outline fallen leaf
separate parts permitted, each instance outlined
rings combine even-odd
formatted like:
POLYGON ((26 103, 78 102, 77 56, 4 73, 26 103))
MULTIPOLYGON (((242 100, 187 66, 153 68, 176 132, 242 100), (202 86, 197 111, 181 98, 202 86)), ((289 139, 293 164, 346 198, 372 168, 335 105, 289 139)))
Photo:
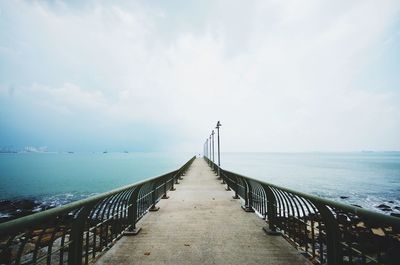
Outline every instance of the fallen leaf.
POLYGON ((149 256, 150 254, 150 252, 145 252, 144 255, 149 256))
POLYGON ((190 244, 185 243, 184 246, 190 246, 190 244))

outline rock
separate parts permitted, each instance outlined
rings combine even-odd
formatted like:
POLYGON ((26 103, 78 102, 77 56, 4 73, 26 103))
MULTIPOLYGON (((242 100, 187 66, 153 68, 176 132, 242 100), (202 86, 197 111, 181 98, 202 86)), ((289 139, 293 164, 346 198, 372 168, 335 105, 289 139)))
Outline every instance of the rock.
POLYGON ((33 210, 36 206, 40 205, 40 204, 34 201, 26 199, 22 199, 13 202, 14 207, 19 209, 26 210, 33 210))
POLYGON ((4 200, 0 201, 0 212, 6 217, 0 218, 0 222, 3 222, 28 215, 29 215, 37 211, 37 210, 41 204, 38 202, 33 200, 27 199, 19 199, 14 201, 8 200, 4 200))
POLYGON ((400 218, 400 213, 390 213, 390 215, 396 217, 400 218))
POLYGON ((350 197, 348 196, 340 196, 341 199, 348 199, 350 197))
POLYGON ((394 202, 395 201, 390 200, 387 202, 393 204, 394 202))
POLYGON ((0 263, 3 264, 11 264, 12 257, 11 248, 8 248, 6 249, 1 252, 0 253, 0 263))
POLYGON ((374 235, 380 236, 382 237, 386 235, 384 230, 381 228, 372 228, 371 230, 374 235))
POLYGON ((364 222, 360 222, 356 224, 356 227, 361 228, 366 228, 366 226, 364 222))
POLYGON ((4 212, 9 210, 12 203, 11 201, 7 200, 1 200, 0 203, 0 211, 4 212))
POLYGON ((383 264, 397 264, 396 261, 397 259, 397 262, 400 258, 400 246, 396 245, 398 246, 395 246, 388 248, 386 253, 387 254, 383 255, 382 260, 383 264))
POLYGON ((36 207, 40 205, 41 204, 37 202, 32 200, 26 199, 20 199, 14 201, 6 200, 0 201, 0 211, 6 212, 20 210, 22 211, 27 210, 31 211, 36 207))
POLYGON ((359 208, 364 208, 362 206, 355 204, 351 204, 351 205, 359 208))
POLYGON ((400 207, 399 206, 395 206, 394 209, 399 210, 400 210, 400 207))
POLYGON ((338 222, 342 224, 347 223, 348 221, 348 219, 346 215, 342 214, 338 214, 337 217, 338 222))
POLYGON ((376 208, 383 209, 391 209, 391 207, 385 204, 381 204, 375 207, 378 207, 376 208))

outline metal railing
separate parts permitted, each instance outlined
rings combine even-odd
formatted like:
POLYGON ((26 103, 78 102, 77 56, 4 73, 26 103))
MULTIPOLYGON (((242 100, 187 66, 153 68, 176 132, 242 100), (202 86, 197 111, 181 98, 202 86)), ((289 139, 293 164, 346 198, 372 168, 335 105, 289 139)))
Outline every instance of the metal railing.
MULTIPOLYGON (((234 198, 241 198, 243 202, 243 210, 256 212, 269 223, 265 230, 270 234, 281 234, 285 237, 306 256, 315 263, 332 265, 337 264, 400 264, 400 218, 389 216, 354 206, 344 204, 303 193, 268 183, 219 168, 222 181, 228 185, 227 190, 232 189, 235 194, 234 198)), ((218 166, 205 157, 206 161, 214 171, 218 173, 218 166)))
POLYGON ((0 264, 65 264, 74 265, 87 264, 102 252, 110 248, 124 233, 137 233, 136 224, 148 211, 157 210, 156 203, 162 198, 167 198, 167 191, 174 190, 174 184, 179 184, 179 180, 191 164, 195 158, 195 156, 179 169, 160 176, 141 181, 118 189, 81 200, 62 206, 0 224, 0 264))

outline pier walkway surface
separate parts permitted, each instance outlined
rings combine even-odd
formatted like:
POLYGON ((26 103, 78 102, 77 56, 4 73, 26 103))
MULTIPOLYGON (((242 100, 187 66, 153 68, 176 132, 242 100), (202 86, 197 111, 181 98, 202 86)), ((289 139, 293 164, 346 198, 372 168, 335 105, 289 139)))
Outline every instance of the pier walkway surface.
POLYGON ((95 264, 101 265, 122 264, 169 264, 174 265, 225 264, 312 264, 304 257, 282 237, 266 235, 262 229, 267 223, 253 213, 247 213, 240 208, 240 201, 232 198, 233 193, 225 191, 225 185, 221 185, 220 182, 207 164, 203 159, 197 158, 174 191, 169 192, 170 199, 159 201, 160 210, 146 215, 139 225, 142 229, 137 236, 124 236, 108 251, 97 260, 95 264))

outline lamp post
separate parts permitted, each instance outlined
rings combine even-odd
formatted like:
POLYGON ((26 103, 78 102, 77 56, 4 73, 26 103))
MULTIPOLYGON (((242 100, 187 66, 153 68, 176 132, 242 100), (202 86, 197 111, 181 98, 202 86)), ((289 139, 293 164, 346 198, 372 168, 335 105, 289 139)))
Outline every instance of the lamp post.
POLYGON ((207 137, 205 144, 206 153, 205 157, 208 158, 208 139, 207 137))
POLYGON ((220 175, 220 140, 219 129, 221 126, 221 125, 220 121, 218 121, 216 126, 217 132, 217 146, 218 152, 217 150, 218 154, 218 171, 217 173, 219 177, 219 179, 221 178, 220 175))
POLYGON ((215 172, 215 168, 214 166, 215 162, 214 157, 214 135, 215 133, 213 129, 211 134, 212 140, 212 155, 213 169, 215 172))
POLYGON ((207 156, 207 141, 205 141, 204 144, 204 158, 208 157, 207 156))
POLYGON ((204 143, 204 157, 207 157, 207 139, 204 143))
POLYGON ((212 144, 211 140, 212 136, 210 134, 209 139, 209 159, 210 163, 209 161, 210 167, 211 165, 212 154, 211 156, 212 149, 212 144))

